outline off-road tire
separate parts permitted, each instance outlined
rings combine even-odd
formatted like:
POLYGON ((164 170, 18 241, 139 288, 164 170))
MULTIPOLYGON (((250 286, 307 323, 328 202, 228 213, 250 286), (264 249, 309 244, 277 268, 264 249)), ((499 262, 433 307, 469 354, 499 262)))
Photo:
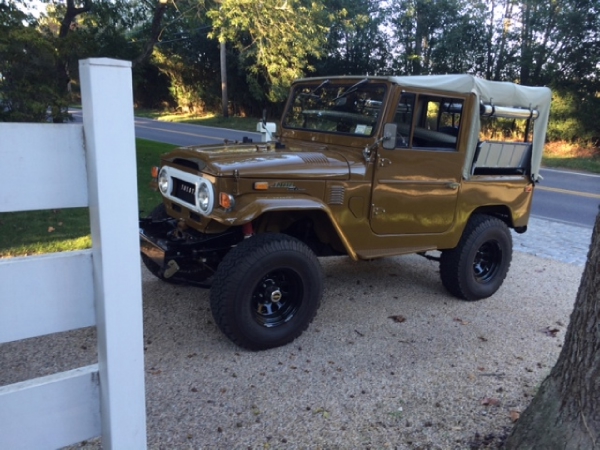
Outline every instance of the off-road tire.
POLYGON ((502 284, 508 272, 512 256, 512 237, 506 224, 501 220, 493 216, 477 214, 471 217, 456 248, 442 251, 440 262, 440 274, 442 283, 449 292, 460 299, 471 301, 487 298, 494 294, 502 284))
POLYGON ((244 240, 227 254, 219 266, 210 293, 211 312, 217 325, 226 336, 236 344, 244 348, 255 351, 277 347, 290 343, 304 331, 313 320, 320 305, 323 289, 323 273, 319 262, 314 253, 303 242, 284 234, 267 233, 254 236, 244 240))

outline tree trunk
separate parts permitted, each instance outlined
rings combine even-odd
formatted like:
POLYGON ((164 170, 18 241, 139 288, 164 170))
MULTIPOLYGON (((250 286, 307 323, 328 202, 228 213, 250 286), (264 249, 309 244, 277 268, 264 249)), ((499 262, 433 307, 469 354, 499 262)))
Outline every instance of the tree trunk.
POLYGON ((512 18, 513 2, 510 0, 506 0, 506 5, 504 14, 503 19, 503 26, 501 38, 499 45, 496 66, 494 72, 494 77, 493 79, 497 81, 501 80, 501 72, 505 69, 504 64, 505 66, 506 47, 508 39, 509 30, 512 25, 512 18))
POLYGON ((228 111, 228 107, 227 72, 226 47, 226 42, 220 42, 220 61, 221 77, 222 99, 222 115, 225 119, 229 117, 228 111))
POLYGON ((153 14, 153 18, 149 35, 140 53, 132 62, 133 67, 140 65, 149 59, 155 46, 159 40, 162 30, 162 21, 167 9, 168 4, 166 0, 158 0, 155 5, 153 14))
POLYGON ((492 78, 493 64, 494 59, 493 50, 494 23, 496 5, 495 4, 495 0, 491 0, 490 9, 491 16, 490 17, 490 22, 487 41, 486 43, 487 49, 487 55, 486 74, 485 78, 489 80, 492 78))
POLYGON ((417 1, 415 6, 416 10, 416 14, 415 18, 416 20, 414 53, 412 63, 412 70, 411 75, 420 75, 422 71, 422 51, 424 35, 425 33, 424 28, 425 13, 423 10, 423 6, 420 1, 417 1))
POLYGON ((600 449, 600 214, 598 214, 593 232, 591 246, 565 339, 565 342, 556 364, 534 398, 517 423, 506 443, 506 449, 530 450, 577 449, 585 450, 600 449))
POLYGON ((531 42, 533 33, 531 29, 532 25, 531 14, 532 16, 532 6, 530 1, 525 1, 522 6, 523 10, 522 17, 521 48, 521 60, 520 83, 524 85, 529 85, 530 72, 532 63, 532 54, 531 47, 533 43, 531 42))
MULTIPOLYGON (((55 79, 56 81, 56 88, 59 99, 50 105, 51 109, 52 119, 54 123, 60 123, 64 122, 67 116, 66 107, 69 101, 69 84, 71 80, 66 56, 62 51, 57 54, 55 79)), ((79 8, 75 6, 75 0, 67 0, 65 15, 61 21, 58 35, 59 39, 65 39, 69 33, 76 17, 91 10, 91 4, 90 0, 84 0, 84 6, 79 8)))

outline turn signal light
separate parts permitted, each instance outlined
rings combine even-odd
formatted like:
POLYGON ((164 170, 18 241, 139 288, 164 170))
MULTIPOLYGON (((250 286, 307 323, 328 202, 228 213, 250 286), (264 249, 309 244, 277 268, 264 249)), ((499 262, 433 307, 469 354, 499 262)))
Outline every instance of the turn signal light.
POLYGON ((222 192, 219 195, 219 205, 226 210, 230 210, 234 207, 235 203, 235 201, 232 195, 222 192))
POLYGON ((155 179, 157 179, 159 174, 159 167, 155 166, 151 168, 151 176, 155 179))
POLYGON ((255 190, 268 190, 268 182, 255 182, 253 186, 255 190))

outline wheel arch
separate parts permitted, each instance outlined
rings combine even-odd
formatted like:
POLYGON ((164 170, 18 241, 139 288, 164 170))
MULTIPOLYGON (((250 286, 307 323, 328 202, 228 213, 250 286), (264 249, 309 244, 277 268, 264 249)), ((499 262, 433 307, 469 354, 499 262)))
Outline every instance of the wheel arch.
POLYGON ((496 205, 487 205, 478 207, 474 209, 459 222, 453 232, 451 241, 445 243, 444 247, 439 247, 440 250, 448 250, 453 248, 458 245, 469 223, 475 216, 484 215, 497 218, 505 223, 508 228, 514 229, 519 233, 525 232, 527 227, 517 227, 515 228, 511 209, 505 205, 500 204, 496 205))
POLYGON ((327 209, 318 209, 299 209, 289 210, 273 209, 265 212, 252 221, 255 233, 283 233, 294 237, 305 243, 319 256, 326 256, 344 254, 352 254, 353 250, 344 235, 327 209))
POLYGON ((508 206, 500 204, 501 205, 491 205, 481 206, 472 211, 469 217, 469 219, 477 214, 486 215, 490 216, 495 217, 501 220, 510 228, 514 228, 514 225, 512 212, 508 206))
MULTIPOLYGON (((278 219, 289 216, 296 223, 304 219, 310 220, 312 227, 320 238, 320 242, 324 244, 333 243, 339 254, 343 247, 343 252, 356 260, 358 259, 356 252, 345 234, 336 221, 328 205, 318 199, 306 196, 291 197, 263 197, 255 198, 236 212, 235 220, 219 220, 227 226, 242 226, 250 222, 256 232, 284 232, 290 229, 291 223, 286 219, 287 226, 283 228, 276 226, 278 219)), ((289 234, 302 240, 301 237, 288 232, 289 234)))

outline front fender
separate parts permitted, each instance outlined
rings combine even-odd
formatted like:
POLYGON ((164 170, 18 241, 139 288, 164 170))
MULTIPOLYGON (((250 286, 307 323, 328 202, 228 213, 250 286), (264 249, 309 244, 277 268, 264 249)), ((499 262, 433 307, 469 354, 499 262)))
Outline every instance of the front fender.
POLYGON ((344 246, 349 256, 358 261, 358 256, 347 237, 335 219, 329 207, 322 201, 313 197, 291 196, 280 196, 276 197, 256 197, 238 203, 230 216, 226 214, 216 219, 222 223, 229 226, 240 226, 254 220, 263 214, 268 212, 303 211, 323 211, 328 217, 331 223, 344 246))

